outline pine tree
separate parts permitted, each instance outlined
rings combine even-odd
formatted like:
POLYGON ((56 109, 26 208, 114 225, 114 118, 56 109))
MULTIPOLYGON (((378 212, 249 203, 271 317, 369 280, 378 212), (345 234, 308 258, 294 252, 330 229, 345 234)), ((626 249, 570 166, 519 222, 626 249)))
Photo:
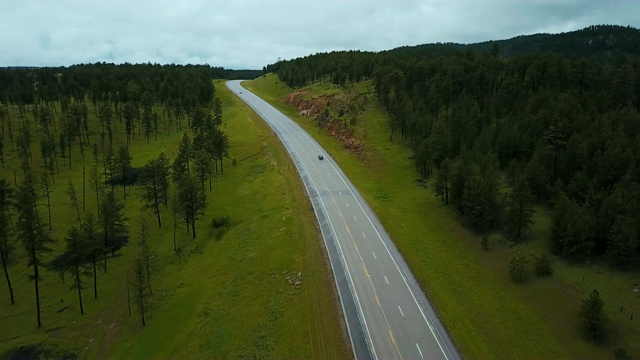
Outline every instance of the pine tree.
POLYGON ((638 257, 638 252, 640 248, 640 242, 633 219, 629 216, 621 216, 616 218, 611 229, 610 241, 607 248, 607 254, 612 261, 619 267, 624 268, 635 263, 638 257))
POLYGON ((190 162, 193 156, 193 149, 191 140, 187 133, 185 133, 179 145, 178 153, 172 165, 172 170, 173 182, 177 184, 184 177, 188 176, 190 173, 190 162))
POLYGON ((129 101, 124 105, 123 116, 125 119, 125 128, 127 136, 127 145, 131 143, 131 137, 135 138, 134 125, 134 121, 137 113, 135 105, 130 101, 129 101))
POLYGON ((493 170, 488 169, 484 171, 478 166, 472 166, 469 176, 465 180, 463 197, 462 201, 465 215, 474 227, 481 231, 486 231, 493 227, 496 221, 498 209, 497 194, 498 193, 497 182, 493 170))
POLYGON ((69 169, 73 168, 72 167, 72 162, 71 147, 73 143, 75 136, 80 134, 80 128, 78 127, 76 114, 73 112, 68 112, 66 117, 64 121, 64 128, 63 130, 64 138, 61 137, 60 143, 61 145, 66 144, 67 148, 67 154, 69 165, 69 169))
POLYGON ((200 149, 195 152, 193 163, 194 176, 201 182, 203 189, 205 185, 205 180, 213 175, 213 165, 209 153, 204 149, 200 149))
POLYGON ((533 198, 524 178, 520 177, 516 182, 515 185, 508 198, 505 217, 505 225, 508 236, 512 239, 519 241, 524 237, 528 229, 533 222, 532 218, 534 213, 533 204, 533 198))
POLYGON ((123 195, 126 200, 126 186, 128 181, 130 180, 131 170, 132 169, 131 164, 133 157, 129 151, 128 147, 124 146, 120 146, 115 157, 114 161, 117 166, 120 173, 121 178, 123 187, 123 195))
POLYGON ((434 186, 435 191, 436 195, 440 196, 445 204, 445 205, 449 205, 450 177, 450 162, 447 157, 441 164, 438 170, 438 173, 436 177, 436 182, 434 186))
POLYGON ((115 197, 113 191, 109 191, 106 195, 104 200, 101 205, 100 218, 100 224, 102 231, 103 239, 104 261, 104 271, 107 272, 107 254, 110 250, 114 254, 116 250, 120 249, 125 243, 128 237, 128 232, 126 227, 126 223, 128 219, 123 213, 124 209, 124 205, 115 197))
POLYGON ((170 183, 170 165, 168 157, 162 151, 158 157, 158 162, 157 166, 159 183, 159 195, 161 200, 166 208, 168 208, 169 193, 170 183))
POLYGON ((110 106, 105 104, 100 107, 98 118, 102 126, 102 132, 107 131, 108 139, 110 144, 114 143, 113 142, 112 116, 112 110, 110 106))
POLYGON ((212 141, 214 145, 215 160, 216 159, 220 161, 220 166, 221 174, 224 175, 223 165, 223 161, 224 157, 228 157, 229 145, 229 141, 227 136, 222 130, 218 129, 214 129, 213 132, 212 141))
POLYGON ((141 253, 141 249, 134 261, 132 269, 133 276, 131 280, 134 294, 134 299, 140 313, 142 325, 146 327, 146 321, 145 312, 149 305, 150 298, 149 285, 149 280, 147 276, 144 258, 141 253))
POLYGON ((162 175, 163 170, 161 168, 163 165, 159 159, 151 159, 142 167, 139 178, 141 189, 140 195, 143 202, 143 209, 152 209, 157 218, 158 226, 161 227, 162 225, 160 213, 160 206, 162 199, 161 189, 162 175))
POLYGON ((602 340, 606 335, 606 328, 605 326, 607 318, 604 312, 604 306, 605 302, 600 298, 600 293, 594 289, 591 293, 588 298, 582 301, 580 313, 583 320, 585 330, 594 340, 602 340))
POLYGON ((196 228, 195 224, 197 220, 203 216, 206 208, 206 194, 203 188, 195 177, 190 176, 182 180, 181 182, 177 184, 178 198, 179 206, 183 215, 184 215, 188 225, 191 224, 192 236, 195 240, 196 236, 196 228))
POLYGON ((80 227, 82 224, 82 220, 79 208, 77 193, 73 182, 72 179, 69 179, 67 189, 67 194, 69 197, 72 206, 75 207, 77 214, 77 219, 79 222, 80 227))
POLYGON ((150 294, 153 295, 151 284, 151 273, 156 267, 156 260, 157 256, 155 252, 151 247, 148 242, 148 225, 146 219, 143 217, 140 222, 139 238, 139 242, 140 250, 139 255, 143 259, 146 272, 146 277, 148 284, 150 294))
POLYGON ((116 164, 115 161, 115 156, 113 152, 113 148, 110 143, 103 153, 103 162, 104 176, 107 177, 108 175, 108 181, 111 185, 111 191, 115 191, 115 182, 114 180, 116 164))
POLYGON ((88 256, 88 239, 74 226, 69 230, 65 239, 66 241, 66 248, 63 257, 65 264, 65 268, 72 274, 74 281, 69 290, 76 289, 78 292, 78 296, 80 313, 84 315, 84 310, 82 298, 82 289, 84 288, 83 284, 82 277, 88 275, 86 264, 88 256))
POLYGON ((44 194, 46 197, 47 201, 48 223, 48 228, 50 232, 52 229, 52 224, 51 207, 52 209, 50 196, 51 190, 50 185, 48 180, 48 176, 46 173, 42 173, 41 180, 41 184, 44 189, 44 194))
POLYGON ((41 157, 43 161, 43 169, 51 175, 53 181, 55 182, 54 171, 54 157, 53 153, 54 149, 48 138, 41 138, 41 157))
POLYGON ((100 216, 99 212, 100 210, 100 196, 103 191, 102 186, 100 186, 100 176, 98 166, 94 165, 90 170, 89 175, 89 180, 90 186, 95 193, 96 199, 96 204, 98 211, 98 216, 100 216))
POLYGON ((100 234, 98 234, 98 229, 99 225, 92 213, 87 214, 80 230, 85 241, 84 245, 86 249, 87 258, 91 264, 93 274, 94 290, 94 298, 97 298, 98 294, 97 279, 97 263, 99 258, 105 252, 104 247, 101 241, 100 234))
POLYGON ((39 289, 40 273, 39 272, 43 254, 51 251, 48 245, 54 241, 43 229, 36 211, 37 198, 35 192, 33 181, 33 177, 30 171, 26 171, 24 182, 20 187, 17 194, 16 203, 16 207, 18 211, 17 233, 17 237, 21 242, 27 253, 28 265, 33 270, 33 274, 29 276, 30 280, 34 281, 36 304, 37 325, 41 328, 40 299, 39 289))

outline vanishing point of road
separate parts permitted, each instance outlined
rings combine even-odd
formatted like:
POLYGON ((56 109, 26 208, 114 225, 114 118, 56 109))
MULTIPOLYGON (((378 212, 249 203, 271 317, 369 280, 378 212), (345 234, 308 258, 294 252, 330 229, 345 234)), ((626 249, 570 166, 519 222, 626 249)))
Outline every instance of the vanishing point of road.
POLYGON ((354 354, 357 359, 461 359, 458 352, 408 267, 375 215, 361 196, 332 158, 299 126, 288 117, 260 98, 241 86, 241 81, 227 81, 227 86, 269 124, 288 150, 301 176, 316 213, 330 260, 354 354), (322 153, 324 160, 317 158, 322 153))

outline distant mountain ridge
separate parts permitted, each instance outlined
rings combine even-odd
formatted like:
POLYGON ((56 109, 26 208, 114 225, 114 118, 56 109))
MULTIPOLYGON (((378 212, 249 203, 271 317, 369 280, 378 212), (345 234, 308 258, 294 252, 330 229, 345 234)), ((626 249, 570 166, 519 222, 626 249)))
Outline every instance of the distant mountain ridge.
POLYGON ((382 53, 401 53, 420 56, 427 55, 445 56, 450 55, 457 51, 463 51, 470 49, 479 52, 490 52, 494 46, 498 45, 499 53, 506 56, 542 52, 553 52, 567 56, 596 57, 608 56, 618 52, 634 57, 640 57, 640 30, 630 26, 608 25, 593 25, 582 29, 569 32, 553 34, 545 33, 518 36, 503 40, 493 40, 470 44, 450 43, 433 43, 414 46, 405 46, 381 52, 382 53))

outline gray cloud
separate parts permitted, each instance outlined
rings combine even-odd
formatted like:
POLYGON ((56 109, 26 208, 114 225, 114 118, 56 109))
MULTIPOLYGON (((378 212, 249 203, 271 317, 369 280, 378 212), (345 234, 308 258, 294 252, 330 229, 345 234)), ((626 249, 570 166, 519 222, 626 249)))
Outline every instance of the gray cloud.
POLYGON ((230 68, 259 68, 280 58, 287 59, 326 51, 355 49, 377 51, 401 46, 437 42, 458 42, 465 43, 502 39, 524 34, 568 31, 596 24, 614 24, 640 27, 640 2, 633 0, 483 0, 263 0, 188 1, 166 0, 111 0, 107 1, 89 0, 1 0, 0 6, 0 66, 21 65, 51 66, 102 61, 111 62, 203 63, 230 68))

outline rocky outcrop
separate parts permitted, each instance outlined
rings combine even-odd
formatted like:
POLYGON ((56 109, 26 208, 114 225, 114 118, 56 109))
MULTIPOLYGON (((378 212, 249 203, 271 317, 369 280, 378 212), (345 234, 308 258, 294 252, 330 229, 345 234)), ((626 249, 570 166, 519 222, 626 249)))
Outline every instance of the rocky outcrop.
POLYGON ((295 108, 300 116, 304 117, 317 119, 324 114, 329 114, 329 119, 321 122, 317 121, 316 122, 323 125, 330 135, 338 139, 346 149, 356 154, 361 161, 367 163, 367 157, 364 151, 365 143, 354 136, 354 127, 347 125, 346 120, 342 118, 345 112, 348 107, 349 101, 340 96, 328 94, 326 95, 312 96, 303 91, 296 91, 285 96, 282 100, 285 104, 289 105, 295 108))

